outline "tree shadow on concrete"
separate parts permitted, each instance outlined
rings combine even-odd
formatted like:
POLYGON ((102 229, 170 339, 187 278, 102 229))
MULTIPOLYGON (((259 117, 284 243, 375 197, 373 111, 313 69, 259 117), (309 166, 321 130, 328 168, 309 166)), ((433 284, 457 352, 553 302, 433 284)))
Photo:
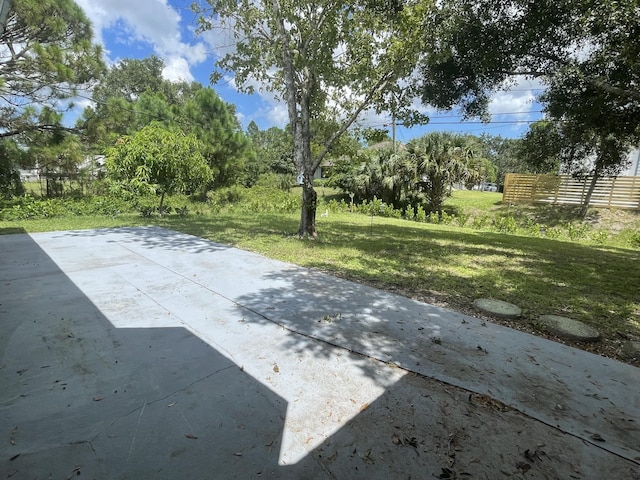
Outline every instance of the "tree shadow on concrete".
POLYGON ((98 236, 109 235, 114 233, 125 234, 125 240, 133 244, 137 244, 146 248, 157 248, 197 254, 201 253, 224 250, 230 247, 210 241, 193 235, 185 234, 181 234, 156 226, 150 226, 146 227, 123 227, 88 230, 82 230, 59 232, 60 236, 73 238, 75 242, 82 239, 89 240, 98 236))

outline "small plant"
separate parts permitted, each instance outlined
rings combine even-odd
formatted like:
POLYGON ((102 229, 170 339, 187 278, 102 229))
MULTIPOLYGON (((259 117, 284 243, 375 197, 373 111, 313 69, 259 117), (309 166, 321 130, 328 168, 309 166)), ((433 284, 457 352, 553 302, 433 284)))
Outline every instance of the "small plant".
POLYGON ((177 207, 175 210, 178 216, 182 218, 186 217, 188 215, 189 211, 188 205, 183 207, 177 207))
POLYGON ((440 217, 440 223, 447 225, 449 225, 453 223, 456 217, 453 215, 447 214, 447 212, 443 211, 440 217))
POLYGON ((516 221, 514 217, 510 215, 506 216, 500 216, 495 218, 493 224, 494 228, 498 231, 502 233, 515 233, 518 227, 516 221))
POLYGON ((439 345, 443 344, 442 343, 442 339, 439 337, 434 337, 436 336, 432 337, 431 338, 432 343, 439 345))
POLYGON ((475 229, 482 229, 486 227, 486 226, 489 222, 489 217, 486 215, 482 215, 474 218, 472 223, 472 227, 475 229))
POLYGON ((427 217, 424 209, 422 205, 418 205, 416 210, 415 219, 416 221, 421 222, 426 222, 427 217))
POLYGON ((600 245, 604 245, 607 241, 608 240, 610 235, 609 234, 606 230, 600 229, 591 233, 591 240, 595 243, 600 245))
POLYGON ((576 241, 582 239, 586 237, 586 234, 589 227, 587 225, 583 224, 567 223, 566 228, 567 236, 572 240, 576 241))
POLYGON ((141 206, 139 210, 140 214, 143 218, 148 218, 152 217, 155 211, 155 207, 149 206, 141 206))
POLYGON ((470 218, 470 214, 462 212, 457 217, 453 217, 455 218, 455 222, 459 227, 463 227, 466 225, 470 218))
POLYGON ((554 227, 550 227, 545 229, 545 236, 548 238, 552 239, 556 239, 560 238, 562 234, 562 230, 560 228, 554 227))

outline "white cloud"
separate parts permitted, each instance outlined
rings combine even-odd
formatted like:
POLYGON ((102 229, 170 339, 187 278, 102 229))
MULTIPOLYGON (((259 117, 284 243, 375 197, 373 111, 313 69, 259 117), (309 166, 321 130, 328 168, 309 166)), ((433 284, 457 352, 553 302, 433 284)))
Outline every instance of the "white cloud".
MULTIPOLYGON (((165 0, 103 0, 99 3, 92 0, 77 0, 78 5, 83 9, 93 24, 96 40, 104 45, 104 36, 109 32, 118 36, 121 43, 130 46, 136 43, 150 46, 155 54, 164 59, 166 65, 165 72, 166 78, 172 80, 192 80, 191 67, 199 64, 206 60, 206 47, 202 42, 186 43, 182 41, 181 24, 182 19, 180 13, 165 0)), ((120 55, 115 51, 106 50, 107 62, 112 63, 127 54, 120 55)))
POLYGON ((528 120, 532 118, 532 115, 539 116, 537 113, 533 115, 532 110, 536 110, 536 99, 545 87, 542 83, 536 80, 530 80, 523 77, 517 79, 513 85, 508 89, 497 93, 492 99, 489 106, 489 110, 494 119, 504 119, 507 117, 512 120, 528 120))
POLYGON ((175 82, 182 82, 180 81, 190 82, 194 80, 194 77, 190 74, 189 65, 186 59, 182 57, 171 57, 169 58, 165 58, 165 67, 163 70, 162 74, 165 79, 175 82))

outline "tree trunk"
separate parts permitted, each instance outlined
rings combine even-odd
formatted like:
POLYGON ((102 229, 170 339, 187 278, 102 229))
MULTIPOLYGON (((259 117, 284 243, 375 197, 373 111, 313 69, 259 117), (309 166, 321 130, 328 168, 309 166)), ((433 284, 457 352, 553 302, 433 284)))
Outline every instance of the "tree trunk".
POLYGON ((164 202, 165 193, 163 192, 162 191, 161 196, 160 203, 158 213, 159 211, 159 216, 162 217, 163 215, 164 206, 163 202, 164 202))
POLYGON ((317 194, 313 186, 313 176, 309 177, 305 172, 304 178, 304 182, 302 186, 302 202, 300 223, 298 233, 301 238, 308 236, 312 238, 317 238, 316 223, 317 194))
POLYGON ((600 177, 600 170, 597 166, 594 170, 593 176, 586 195, 579 213, 581 219, 585 218, 588 210, 591 198, 598 180, 600 177))

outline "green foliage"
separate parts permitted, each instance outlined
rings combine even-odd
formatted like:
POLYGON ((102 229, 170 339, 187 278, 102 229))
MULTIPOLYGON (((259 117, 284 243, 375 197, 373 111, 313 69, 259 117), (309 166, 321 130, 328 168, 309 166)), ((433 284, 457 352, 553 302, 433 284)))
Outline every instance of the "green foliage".
POLYGON ((257 83, 286 101, 293 144, 292 151, 296 172, 303 177, 303 204, 298 235, 316 236, 315 219, 317 195, 313 188, 312 178, 317 168, 364 109, 375 105, 380 110, 389 109, 393 96, 395 113, 414 112, 410 96, 396 95, 398 80, 410 75, 414 69, 416 55, 421 51, 419 39, 414 33, 419 31, 420 19, 415 10, 423 9, 423 5, 407 4, 382 15, 357 3, 341 1, 325 3, 319 9, 317 3, 306 0, 287 2, 255 2, 251 0, 207 0, 206 4, 192 4, 198 16, 199 32, 221 29, 234 38, 237 44, 219 59, 211 80, 219 80, 225 71, 234 73, 235 86, 251 94, 257 83), (340 112, 332 111, 331 105, 340 105, 340 112), (314 148, 314 138, 322 139, 314 148), (267 28, 255 28, 264 24, 267 28))
POLYGON ((445 199, 450 195, 453 184, 464 181, 469 175, 471 160, 475 157, 474 148, 476 142, 470 137, 443 132, 433 132, 408 143, 406 153, 410 164, 415 168, 410 178, 419 192, 424 196, 425 205, 429 213, 436 212, 441 215, 445 199))
POLYGON ((25 192, 16 163, 16 159, 19 158, 19 150, 14 142, 10 140, 5 140, 0 142, 0 197, 10 198, 10 197, 23 195, 25 192))
POLYGON ((493 223, 493 227, 499 232, 504 233, 516 233, 518 226, 515 218, 509 215, 504 216, 498 216, 494 219, 493 223))
POLYGON ((290 175, 286 174, 268 173, 260 175, 255 183, 255 186, 279 189, 286 192, 289 192, 294 183, 294 178, 290 175))
POLYGON ((212 174, 200 152, 202 147, 194 136, 168 130, 154 122, 130 137, 122 137, 114 147, 107 150, 106 165, 110 177, 132 190, 161 194, 160 209, 162 213, 164 195, 182 192, 192 192, 211 180, 212 174))
POLYGON ((67 198, 49 199, 41 199, 30 195, 20 196, 4 202, 0 212, 0 220, 12 221, 32 219, 57 218, 68 216, 90 216, 94 215, 115 216, 125 212, 131 211, 131 205, 126 201, 113 197, 94 197, 90 196, 78 199, 67 198))
MULTIPOLYGON (((90 23, 83 11, 73 0, 14 0, 11 4, 4 31, 0 39, 0 51, 5 52, 0 59, 0 69, 2 73, 2 93, 4 100, 0 117, 0 128, 5 136, 19 135, 34 131, 44 132, 59 129, 58 125, 52 125, 43 120, 39 114, 42 108, 60 109, 64 102, 77 94, 77 87, 92 83, 104 70, 101 48, 93 43, 90 23)), ((28 136, 22 139, 28 143, 28 136)))
POLYGON ((245 162, 248 156, 253 154, 250 142, 243 132, 235 115, 235 107, 224 102, 211 88, 201 88, 190 98, 186 101, 182 115, 189 126, 189 131, 196 136, 202 145, 201 152, 210 168, 213 174, 213 187, 228 186, 234 184, 245 177, 245 162))
POLYGON ((640 141, 640 98, 636 87, 640 82, 639 45, 634 35, 628 33, 640 31, 640 18, 635 0, 618 2, 581 0, 560 3, 547 0, 447 0, 438 3, 438 14, 433 16, 431 27, 423 30, 428 37, 438 39, 422 57, 420 86, 423 102, 444 109, 460 106, 466 115, 487 118, 490 95, 522 76, 541 79, 547 87, 537 100, 543 104, 549 124, 542 129, 535 125, 519 155, 536 170, 549 171, 561 161, 564 169, 570 173, 616 174, 626 163, 626 151, 640 141), (576 45, 589 46, 577 51, 576 45))

